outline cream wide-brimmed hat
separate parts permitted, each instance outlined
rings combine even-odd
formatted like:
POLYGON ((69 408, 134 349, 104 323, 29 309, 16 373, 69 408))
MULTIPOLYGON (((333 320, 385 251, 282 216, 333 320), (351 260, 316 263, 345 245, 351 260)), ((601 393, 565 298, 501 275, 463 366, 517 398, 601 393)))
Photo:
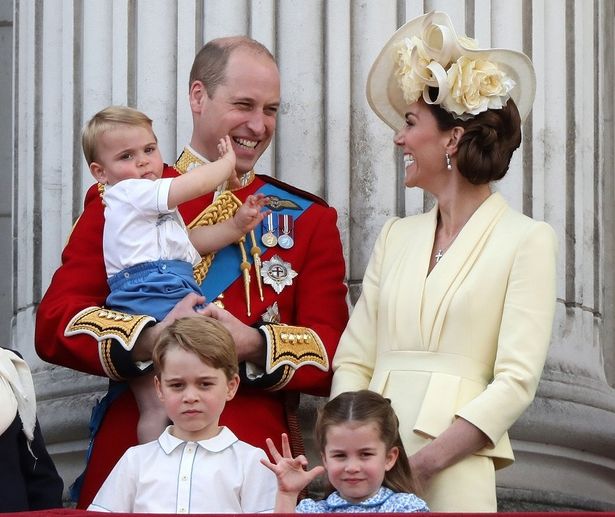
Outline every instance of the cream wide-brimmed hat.
POLYGON ((523 122, 531 110, 535 94, 536 83, 533 65, 529 58, 521 52, 507 49, 479 49, 471 38, 457 36, 449 16, 443 12, 434 11, 408 21, 393 34, 373 63, 368 76, 366 91, 369 104, 378 117, 397 132, 405 123, 405 114, 409 105, 415 102, 422 96, 426 102, 439 104, 457 118, 465 120, 483 111, 501 108, 509 98, 513 98, 523 122), (431 99, 427 91, 429 87, 436 87, 438 92, 437 99, 431 99))

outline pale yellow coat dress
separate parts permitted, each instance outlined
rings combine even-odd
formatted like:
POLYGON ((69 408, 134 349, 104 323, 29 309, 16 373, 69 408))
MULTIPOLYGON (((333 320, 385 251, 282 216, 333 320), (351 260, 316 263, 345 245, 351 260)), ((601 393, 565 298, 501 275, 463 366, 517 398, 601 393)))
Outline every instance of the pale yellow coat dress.
POLYGON ((364 276, 362 292, 343 335, 333 362, 334 374, 331 397, 345 391, 368 388, 390 398, 400 420, 400 430, 407 452, 411 455, 440 434, 459 416, 481 429, 492 442, 489 446, 437 475, 423 494, 432 511, 496 511, 494 470, 511 464, 514 459, 507 431, 532 401, 545 361, 551 333, 555 304, 555 284, 556 238, 549 224, 535 221, 511 209, 499 193, 494 193, 478 208, 433 270, 428 274, 437 220, 437 207, 425 214, 388 220, 378 238, 364 276))

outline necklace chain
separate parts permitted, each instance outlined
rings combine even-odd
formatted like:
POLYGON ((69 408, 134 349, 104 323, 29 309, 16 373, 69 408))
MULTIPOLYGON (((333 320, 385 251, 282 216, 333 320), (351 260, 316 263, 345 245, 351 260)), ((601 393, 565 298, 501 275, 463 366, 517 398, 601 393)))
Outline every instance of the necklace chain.
POLYGON ((434 256, 435 261, 436 265, 442 258, 444 254, 450 247, 456 239, 457 237, 464 225, 462 225, 455 233, 451 239, 446 246, 442 248, 438 248, 437 251, 434 256))

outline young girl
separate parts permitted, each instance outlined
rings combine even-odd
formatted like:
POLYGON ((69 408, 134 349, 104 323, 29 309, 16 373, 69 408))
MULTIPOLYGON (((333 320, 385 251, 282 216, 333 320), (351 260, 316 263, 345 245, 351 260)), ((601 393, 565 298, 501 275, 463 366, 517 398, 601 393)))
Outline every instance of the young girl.
POLYGON ((306 471, 307 461, 304 455, 292 458, 287 435, 282 435, 282 455, 276 448, 271 440, 266 440, 274 463, 261 459, 263 464, 272 470, 278 478, 278 489, 275 508, 275 513, 325 513, 334 512, 347 513, 368 512, 379 513, 396 512, 429 512, 425 502, 412 493, 413 487, 408 459, 399 435, 397 417, 388 400, 368 389, 355 392, 345 392, 331 400, 319 411, 315 431, 316 441, 320 449, 323 465, 306 471), (330 486, 325 500, 304 499, 296 506, 298 495, 310 482, 326 470, 330 486))

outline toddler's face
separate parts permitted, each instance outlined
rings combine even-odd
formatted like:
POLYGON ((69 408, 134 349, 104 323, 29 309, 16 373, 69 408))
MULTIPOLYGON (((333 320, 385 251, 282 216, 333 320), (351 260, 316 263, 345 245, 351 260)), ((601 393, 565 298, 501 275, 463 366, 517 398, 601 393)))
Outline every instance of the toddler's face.
POLYGON ((102 134, 97 144, 97 161, 90 163, 90 169, 95 178, 101 183, 111 185, 126 179, 144 179, 155 180, 161 177, 164 166, 155 136, 149 128, 139 126, 120 125, 102 134))
POLYGON ((197 441, 215 437, 219 432, 218 421, 227 401, 233 398, 239 383, 239 378, 236 374, 230 381, 226 376, 223 370, 212 367, 202 361, 196 354, 174 346, 167 351, 160 377, 155 380, 158 395, 164 405, 167 414, 174 424, 172 434, 181 439, 189 441, 197 441))

